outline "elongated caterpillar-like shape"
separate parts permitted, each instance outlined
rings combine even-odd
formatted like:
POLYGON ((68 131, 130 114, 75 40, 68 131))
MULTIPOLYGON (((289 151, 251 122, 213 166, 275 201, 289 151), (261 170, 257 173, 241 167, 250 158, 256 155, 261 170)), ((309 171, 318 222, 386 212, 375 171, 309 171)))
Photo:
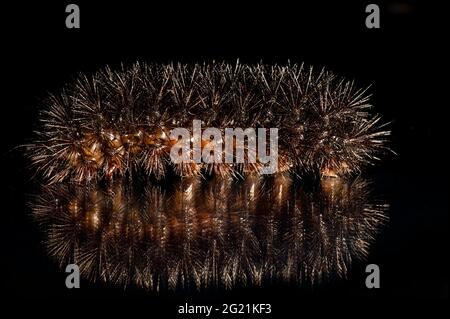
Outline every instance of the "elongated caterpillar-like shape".
POLYGON ((214 287, 259 286, 276 281, 291 283, 319 283, 334 276, 345 277, 355 260, 364 261, 380 229, 388 219, 387 204, 374 198, 370 191, 370 184, 365 179, 323 179, 314 190, 296 185, 295 180, 278 173, 274 178, 261 179, 257 176, 249 176, 239 181, 217 177, 206 180, 196 177, 177 180, 165 188, 149 183, 130 185, 127 180, 115 179, 107 188, 94 182, 88 186, 66 183, 55 184, 45 187, 32 204, 33 214, 44 232, 49 254, 57 260, 63 270, 69 262, 77 264, 83 277, 93 281, 100 280, 119 286, 135 286, 157 291, 165 289, 200 289, 214 287))
MULTIPOLYGON (((65 87, 60 94, 50 96, 40 116, 40 124, 33 142, 28 145, 28 153, 34 167, 51 183, 69 180, 80 182, 126 175, 136 171, 162 179, 170 172, 183 176, 214 174, 225 176, 240 176, 260 173, 262 163, 201 163, 193 162, 174 164, 170 159, 170 150, 177 141, 170 137, 171 130, 178 127, 191 128, 194 120, 202 120, 203 127, 271 128, 278 128, 278 172, 288 171, 299 175, 309 172, 330 176, 339 176, 359 172, 366 165, 372 164, 386 148, 386 138, 389 134, 377 114, 372 114, 367 89, 356 89, 353 83, 324 70, 318 71, 295 64, 269 66, 261 64, 252 65, 220 63, 188 64, 137 64, 115 71, 107 67, 90 77, 81 74, 75 82, 65 87)), ((212 141, 202 138, 202 149, 212 141)))

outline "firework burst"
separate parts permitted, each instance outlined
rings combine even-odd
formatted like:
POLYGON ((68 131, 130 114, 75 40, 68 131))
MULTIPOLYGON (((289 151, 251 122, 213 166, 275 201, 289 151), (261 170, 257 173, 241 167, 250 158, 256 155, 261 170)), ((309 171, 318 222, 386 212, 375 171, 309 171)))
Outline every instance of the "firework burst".
MULTIPOLYGON (((324 70, 316 72, 311 68, 295 64, 269 66, 262 64, 251 65, 222 63, 186 64, 145 64, 137 63, 130 67, 113 70, 108 67, 89 77, 81 74, 75 82, 65 87, 60 94, 48 98, 32 143, 27 145, 28 154, 34 168, 43 175, 49 184, 66 180, 79 182, 111 178, 139 172, 162 179, 171 172, 181 176, 215 175, 240 177, 250 174, 259 174, 262 163, 244 164, 224 164, 172 163, 169 156, 171 147, 177 142, 170 138, 170 131, 176 127, 190 128, 194 119, 200 120, 208 127, 259 127, 279 129, 278 172, 288 171, 299 175, 311 172, 328 176, 341 176, 360 171, 363 167, 372 164, 387 150, 386 141, 389 131, 384 129, 379 116, 373 113, 367 89, 357 89, 353 83, 324 70)), ((202 147, 210 142, 202 139, 202 147)))

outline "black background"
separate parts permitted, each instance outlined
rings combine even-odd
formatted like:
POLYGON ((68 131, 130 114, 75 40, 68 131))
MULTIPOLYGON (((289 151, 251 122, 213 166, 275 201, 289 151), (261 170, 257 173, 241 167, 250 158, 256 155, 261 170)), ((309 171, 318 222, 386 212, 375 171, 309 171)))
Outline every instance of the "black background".
POLYGON ((156 310, 164 310, 167 315, 176 313, 175 305, 189 301, 197 303, 247 302, 272 303, 275 312, 288 311, 305 299, 360 297, 370 299, 399 297, 448 298, 448 200, 449 188, 447 127, 446 72, 442 63, 444 42, 449 40, 438 12, 443 10, 439 3, 377 2, 381 9, 381 29, 365 29, 365 7, 369 2, 297 4, 281 1, 230 2, 226 1, 157 4, 152 1, 90 2, 77 0, 81 10, 81 29, 65 29, 65 6, 71 2, 21 3, 2 7, 2 51, 6 53, 3 77, 3 101, 1 110, 3 187, 2 196, 3 233, 7 249, 12 258, 5 259, 9 270, 6 274, 12 295, 21 298, 143 298, 156 310), (398 156, 390 156, 380 165, 367 173, 375 182, 375 191, 391 202, 390 221, 372 247, 368 262, 378 264, 381 269, 381 288, 370 290, 365 287, 364 263, 356 263, 345 280, 337 280, 316 287, 288 287, 276 285, 259 289, 244 288, 226 292, 216 291, 205 293, 169 293, 157 296, 138 290, 117 288, 81 281, 82 288, 69 290, 64 286, 65 275, 47 256, 41 244, 41 235, 32 221, 26 202, 32 176, 20 151, 14 148, 30 139, 42 98, 49 92, 56 92, 80 71, 90 73, 107 64, 114 66, 137 61, 196 62, 223 60, 233 62, 238 59, 245 63, 260 62, 273 63, 302 62, 319 67, 323 66, 356 81, 360 87, 372 84, 373 102, 386 121, 392 121, 392 147, 398 156))

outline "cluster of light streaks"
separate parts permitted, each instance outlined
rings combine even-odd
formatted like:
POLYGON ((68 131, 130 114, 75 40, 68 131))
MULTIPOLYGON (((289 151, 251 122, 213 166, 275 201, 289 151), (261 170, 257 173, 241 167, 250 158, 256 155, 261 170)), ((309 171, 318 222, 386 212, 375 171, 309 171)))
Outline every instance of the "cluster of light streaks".
POLYGON ((70 183, 47 186, 32 204, 34 215, 45 233, 49 253, 64 267, 69 263, 76 263, 84 277, 92 281, 99 280, 121 286, 137 286, 156 291, 164 289, 200 289, 212 287, 232 288, 238 285, 257 286, 274 281, 298 283, 307 282, 318 282, 332 275, 345 276, 353 260, 364 259, 380 227, 386 220, 386 204, 372 200, 367 182, 360 178, 350 181, 328 178, 311 188, 300 187, 287 174, 264 178, 249 176, 243 180, 216 178, 205 180, 197 177, 178 180, 168 185, 158 185, 150 183, 134 183, 118 179, 110 186, 79 186, 70 183))
POLYGON ((300 174, 307 172, 331 176, 346 175, 360 171, 364 166, 373 164, 386 149, 386 139, 389 134, 377 115, 373 114, 366 89, 357 89, 352 82, 324 70, 315 71, 302 65, 293 64, 268 66, 263 64, 254 65, 219 63, 189 64, 137 64, 117 70, 106 68, 89 77, 81 74, 75 82, 67 86, 58 94, 50 96, 42 113, 34 141, 27 146, 30 159, 36 170, 42 174, 49 184, 66 180, 79 182, 128 175, 136 171, 162 179, 171 171, 181 176, 212 175, 241 176, 259 172, 259 165, 219 164, 206 166, 194 162, 175 165, 170 161, 169 150, 175 142, 169 138, 169 132, 176 127, 190 128, 194 119, 203 121, 204 127, 227 128, 279 128, 279 171, 300 174))

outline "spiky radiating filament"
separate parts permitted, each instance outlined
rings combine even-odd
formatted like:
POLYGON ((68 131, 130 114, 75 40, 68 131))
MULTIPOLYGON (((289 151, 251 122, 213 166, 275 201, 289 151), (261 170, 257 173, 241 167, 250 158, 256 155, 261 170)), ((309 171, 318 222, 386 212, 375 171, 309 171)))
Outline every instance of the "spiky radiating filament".
POLYGON ((45 109, 41 114, 35 140, 28 145, 28 154, 35 168, 51 183, 70 179, 78 182, 126 175, 136 171, 162 179, 171 171, 184 176, 207 174, 241 177, 247 174, 259 174, 260 165, 223 164, 209 165, 190 163, 180 166, 172 165, 168 153, 174 142, 168 138, 171 129, 177 127, 190 128, 194 119, 203 121, 204 127, 279 128, 279 170, 300 174, 307 172, 338 176, 360 171, 363 167, 374 163, 387 148, 386 143, 389 132, 372 111, 367 89, 356 89, 354 83, 325 70, 315 71, 302 65, 293 64, 272 66, 261 64, 252 65, 220 63, 189 64, 147 64, 137 63, 130 67, 113 70, 108 67, 90 77, 82 75, 59 94, 49 98, 45 109))
POLYGON ((302 189, 286 175, 267 179, 252 176, 240 181, 217 178, 207 181, 198 178, 184 179, 174 183, 168 188, 150 184, 133 186, 126 181, 115 181, 113 185, 89 187, 62 184, 48 187, 33 205, 34 215, 46 233, 49 252, 63 268, 68 262, 77 262, 84 277, 125 286, 134 285, 154 290, 217 287, 231 288, 237 285, 260 285, 274 280, 292 282, 318 282, 334 274, 344 278, 353 260, 365 258, 379 228, 386 219, 386 205, 372 201, 367 182, 361 179, 346 181, 339 179, 323 179, 317 190, 302 189))

